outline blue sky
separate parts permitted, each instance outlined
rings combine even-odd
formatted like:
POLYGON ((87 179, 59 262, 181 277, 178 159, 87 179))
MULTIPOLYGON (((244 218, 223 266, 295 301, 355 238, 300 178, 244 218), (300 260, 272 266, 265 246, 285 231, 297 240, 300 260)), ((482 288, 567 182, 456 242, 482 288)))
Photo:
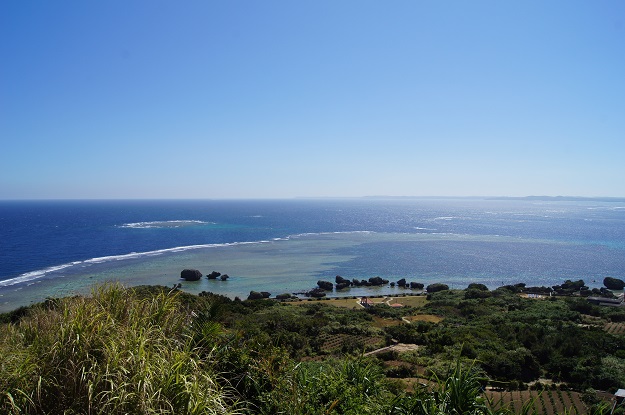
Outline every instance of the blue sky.
POLYGON ((304 196, 422 195, 461 196, 475 195, 504 196, 542 195, 625 196, 625 2, 621 1, 261 1, 110 1, 100 2, 70 1, 3 1, 0 10, 0 199, 39 198, 274 198, 304 196))

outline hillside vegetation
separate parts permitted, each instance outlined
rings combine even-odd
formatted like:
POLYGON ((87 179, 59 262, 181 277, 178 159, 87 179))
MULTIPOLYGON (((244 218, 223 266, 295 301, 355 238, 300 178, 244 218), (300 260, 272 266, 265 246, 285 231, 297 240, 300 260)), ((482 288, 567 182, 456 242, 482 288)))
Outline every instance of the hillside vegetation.
POLYGON ((280 302, 272 300, 235 301, 208 293, 195 296, 159 287, 124 288, 115 284, 95 288, 91 296, 54 299, 0 316, 0 413, 15 414, 472 414, 610 413, 611 402, 602 402, 595 389, 612 391, 625 386, 625 339, 615 325, 625 321, 625 311, 619 308, 598 308, 579 298, 527 299, 510 289, 441 291, 397 309, 381 303, 364 310, 355 303, 333 308, 332 301, 280 302), (363 354, 399 342, 414 345, 405 349, 389 347, 364 358, 363 354))

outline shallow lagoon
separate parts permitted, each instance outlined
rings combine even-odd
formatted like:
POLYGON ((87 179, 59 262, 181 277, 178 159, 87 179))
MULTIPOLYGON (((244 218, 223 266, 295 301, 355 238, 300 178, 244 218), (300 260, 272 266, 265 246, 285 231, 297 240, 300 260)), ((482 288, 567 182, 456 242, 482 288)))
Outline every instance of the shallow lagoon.
MULTIPOLYGON (((54 272, 47 272, 44 278, 0 288, 0 311, 6 311, 51 297, 88 293, 93 285, 114 281, 130 286, 149 284, 171 286, 180 282, 184 291, 194 293, 209 291, 233 297, 246 298, 250 291, 269 291, 272 295, 305 291, 315 287, 318 279, 334 281, 335 276, 363 279, 378 275, 394 282, 401 278, 426 284, 441 282, 456 288, 464 288, 471 282, 481 282, 492 288, 505 284, 524 282, 530 285, 555 285, 569 279, 584 278, 589 286, 601 286, 602 276, 622 266, 606 246, 492 235, 349 232, 306 234, 266 241, 199 246, 171 252, 146 253, 111 259, 84 261, 54 272), (205 275, 214 270, 231 276, 228 281, 202 279, 195 282, 180 281, 179 274, 183 268, 197 268, 205 275), (602 269, 594 268, 601 263, 602 269)), ((397 294, 411 291, 387 286, 377 288, 363 287, 329 293, 330 296, 397 294)))

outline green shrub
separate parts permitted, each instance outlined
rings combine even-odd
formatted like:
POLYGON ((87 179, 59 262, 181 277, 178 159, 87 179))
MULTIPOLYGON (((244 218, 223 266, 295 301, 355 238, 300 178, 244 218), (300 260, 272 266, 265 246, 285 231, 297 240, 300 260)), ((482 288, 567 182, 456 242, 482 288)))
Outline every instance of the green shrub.
POLYGON ((145 414, 151 413, 176 414, 233 413, 232 397, 229 388, 221 386, 222 381, 198 355, 211 356, 206 344, 198 345, 198 335, 192 336, 191 315, 182 310, 176 294, 161 293, 151 298, 139 299, 133 292, 115 284, 95 288, 91 298, 76 297, 60 300, 50 307, 35 307, 16 324, 5 326, 0 343, 0 351, 4 361, 0 368, 0 413, 145 414))

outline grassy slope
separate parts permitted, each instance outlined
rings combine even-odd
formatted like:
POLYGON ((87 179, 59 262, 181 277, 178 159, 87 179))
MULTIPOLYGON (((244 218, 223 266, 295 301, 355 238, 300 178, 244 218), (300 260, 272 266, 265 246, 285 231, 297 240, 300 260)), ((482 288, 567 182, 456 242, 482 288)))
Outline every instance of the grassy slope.
MULTIPOLYGON (((0 317, 7 322, 0 331, 0 352, 3 357, 0 375, 0 413, 284 413, 301 414, 324 413, 402 413, 398 408, 409 409, 417 397, 433 407, 452 404, 420 388, 409 394, 389 378, 438 375, 441 381, 434 383, 434 389, 457 388, 475 405, 475 413, 490 413, 477 398, 479 393, 466 385, 446 385, 448 369, 465 375, 469 386, 480 373, 503 379, 521 369, 494 364, 540 358, 540 344, 564 340, 553 333, 567 332, 572 343, 556 349, 563 363, 577 362, 588 375, 585 360, 586 342, 599 341, 600 355, 594 379, 601 379, 604 362, 619 366, 622 338, 597 329, 609 321, 620 321, 622 310, 603 310, 575 301, 542 301, 523 299, 506 292, 490 293, 487 297, 466 299, 464 291, 436 293, 426 304, 425 297, 404 298, 412 305, 397 310, 384 305, 368 310, 328 306, 341 300, 304 302, 299 308, 273 301, 236 302, 216 295, 193 296, 149 286, 128 290, 117 286, 97 287, 92 297, 56 300, 0 317), (382 345, 401 335, 409 342, 423 344, 417 352, 391 353, 370 359, 347 357, 382 345), (417 320, 412 324, 402 324, 402 318, 417 320), (595 324, 580 324, 590 318, 595 324)), ((538 374, 550 374, 553 368, 538 361, 538 374)), ((607 380, 619 382, 619 374, 608 374, 607 380)), ((508 409, 497 407, 498 413, 507 413, 508 409)))

